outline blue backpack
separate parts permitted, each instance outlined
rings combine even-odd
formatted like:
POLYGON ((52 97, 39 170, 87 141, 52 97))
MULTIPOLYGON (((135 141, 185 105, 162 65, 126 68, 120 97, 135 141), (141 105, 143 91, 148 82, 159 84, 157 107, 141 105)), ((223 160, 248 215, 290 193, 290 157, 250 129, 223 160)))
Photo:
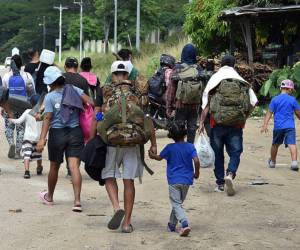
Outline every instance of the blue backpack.
POLYGON ((9 94, 12 95, 17 95, 26 97, 27 96, 26 89, 26 84, 24 80, 21 76, 20 74, 15 74, 17 75, 12 75, 9 79, 9 94))

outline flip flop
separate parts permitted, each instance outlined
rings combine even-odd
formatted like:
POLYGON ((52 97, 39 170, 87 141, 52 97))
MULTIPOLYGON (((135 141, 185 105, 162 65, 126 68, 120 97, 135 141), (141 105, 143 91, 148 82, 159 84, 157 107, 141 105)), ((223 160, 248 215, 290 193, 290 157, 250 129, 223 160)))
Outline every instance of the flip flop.
POLYGON ((44 197, 49 193, 46 191, 41 191, 43 192, 39 192, 39 196, 43 204, 48 205, 50 206, 54 204, 53 201, 49 201, 44 197))
POLYGON ((82 212, 82 208, 81 204, 78 204, 76 205, 72 208, 73 213, 74 212, 82 213, 80 212, 82 212))
POLYGON ((127 227, 123 227, 122 229, 122 233, 132 233, 134 230, 133 226, 131 224, 127 227))
POLYGON ((125 214, 125 211, 122 209, 118 209, 120 210, 117 210, 111 219, 108 224, 108 228, 111 230, 117 230, 120 226, 122 221, 125 214))

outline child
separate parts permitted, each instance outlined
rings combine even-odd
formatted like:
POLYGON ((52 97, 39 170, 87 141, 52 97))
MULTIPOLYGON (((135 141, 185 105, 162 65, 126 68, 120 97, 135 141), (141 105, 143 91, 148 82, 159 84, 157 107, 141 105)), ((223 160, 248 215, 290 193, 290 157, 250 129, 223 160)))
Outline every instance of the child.
MULTIPOLYGON (((18 119, 10 119, 10 123, 11 122, 15 124, 20 124, 25 122, 25 133, 23 139, 21 153, 23 157, 25 170, 24 178, 29 180, 30 176, 29 165, 30 161, 37 160, 37 166, 36 170, 38 175, 42 175, 43 168, 42 163, 42 154, 37 152, 36 149, 37 142, 38 142, 40 137, 42 125, 42 121, 37 121, 35 117, 30 114, 31 109, 27 109, 18 119)), ((36 98, 31 98, 31 102, 32 106, 36 105, 39 99, 35 97, 36 98)))
POLYGON ((290 168, 294 171, 299 171, 297 160, 296 133, 295 128, 294 113, 300 120, 300 107, 298 103, 295 98, 291 95, 294 89, 294 83, 290 80, 286 79, 281 82, 281 94, 277 96, 272 99, 270 104, 269 109, 265 117, 263 126, 261 132, 268 132, 268 123, 274 113, 274 121, 273 140, 271 150, 271 157, 268 162, 268 166, 271 168, 275 168, 276 164, 276 158, 279 146, 284 143, 289 149, 291 154, 292 162, 290 168))
POLYGON ((168 144, 162 151, 159 156, 150 151, 149 152, 150 158, 160 161, 163 159, 167 160, 167 176, 169 187, 169 196, 172 207, 170 218, 168 225, 168 231, 175 232, 177 223, 181 223, 180 236, 187 236, 191 230, 184 210, 182 206, 188 192, 189 186, 193 184, 193 179, 199 179, 200 164, 194 144, 187 143, 184 141, 187 131, 184 124, 177 122, 173 122, 170 127, 168 137, 173 139, 176 143, 168 144))

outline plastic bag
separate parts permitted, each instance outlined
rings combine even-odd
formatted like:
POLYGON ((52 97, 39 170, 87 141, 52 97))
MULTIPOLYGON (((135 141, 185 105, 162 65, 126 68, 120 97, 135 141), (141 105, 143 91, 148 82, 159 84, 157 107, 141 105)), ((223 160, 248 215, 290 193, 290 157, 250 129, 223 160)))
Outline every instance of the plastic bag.
POLYGON ((90 105, 85 105, 85 110, 80 112, 80 124, 83 134, 84 138, 84 142, 87 143, 88 139, 89 140, 92 123, 93 119, 94 113, 93 107, 90 105))
POLYGON ((203 168, 207 168, 212 167, 214 166, 215 156, 214 152, 210 144, 207 139, 203 133, 201 133, 197 140, 195 144, 195 146, 200 162, 200 166, 203 168))

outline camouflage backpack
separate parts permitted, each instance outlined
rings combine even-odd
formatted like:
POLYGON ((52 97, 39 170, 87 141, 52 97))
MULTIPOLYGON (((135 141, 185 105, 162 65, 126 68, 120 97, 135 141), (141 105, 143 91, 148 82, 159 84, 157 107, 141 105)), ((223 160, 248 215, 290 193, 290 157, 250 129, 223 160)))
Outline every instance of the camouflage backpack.
POLYGON ((176 99, 180 101, 184 104, 200 104, 204 88, 204 85, 200 74, 197 65, 192 65, 182 64, 183 68, 177 70, 171 79, 178 82, 176 94, 176 99))
POLYGON ((131 146, 145 144, 149 139, 151 135, 151 120, 145 117, 144 113, 140 106, 140 94, 137 88, 129 81, 124 81, 103 86, 104 110, 103 108, 104 116, 103 121, 99 122, 98 131, 103 140, 108 144, 114 146, 131 146))
POLYGON ((216 91, 212 96, 210 102, 210 112, 217 124, 228 126, 232 126, 242 124, 244 124, 250 114, 251 110, 250 98, 249 93, 250 86, 246 82, 242 82, 238 80, 234 79, 227 79, 222 81, 216 89, 216 91))

